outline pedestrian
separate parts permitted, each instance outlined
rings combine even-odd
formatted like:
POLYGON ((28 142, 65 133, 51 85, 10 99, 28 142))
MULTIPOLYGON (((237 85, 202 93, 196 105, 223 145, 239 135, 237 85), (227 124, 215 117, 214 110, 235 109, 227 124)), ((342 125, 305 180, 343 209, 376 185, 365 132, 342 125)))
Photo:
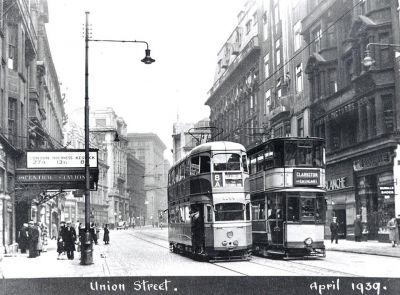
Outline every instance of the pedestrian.
POLYGON ((60 256, 65 253, 64 240, 63 241, 64 234, 65 224, 66 223, 62 222, 60 224, 60 230, 58 234, 57 241, 57 249, 58 255, 57 259, 60 259, 60 256))
POLYGON ((43 246, 42 250, 43 252, 47 252, 48 238, 48 230, 46 225, 43 225, 42 234, 42 244, 43 246))
POLYGON ((335 243, 338 244, 338 232, 339 226, 337 222, 337 217, 333 217, 333 219, 331 223, 330 224, 331 238, 331 242, 332 244, 335 239, 335 243))
POLYGON ((362 234, 362 226, 361 217, 358 213, 354 222, 354 231, 355 241, 357 242, 361 242, 362 234))
POLYGON ((109 233, 108 224, 105 224, 104 229, 104 233, 103 240, 105 244, 109 244, 109 233))
POLYGON ((37 249, 37 256, 40 256, 43 249, 42 234, 42 229, 41 222, 38 222, 36 225, 38 232, 37 249))
POLYGON ((58 232, 57 227, 55 223, 53 223, 52 226, 52 235, 51 239, 53 240, 53 237, 56 241, 58 237, 58 232))
POLYGON ((388 221, 387 226, 389 230, 389 239, 392 243, 392 247, 395 247, 397 243, 398 246, 399 237, 398 226, 395 216, 388 221))
POLYGON ((65 250, 67 253, 67 258, 71 260, 75 259, 74 258, 75 245, 76 237, 76 233, 74 227, 71 226, 71 221, 68 221, 66 224, 66 228, 64 229, 64 233, 63 238, 65 250))
POLYGON ((28 236, 29 250, 29 254, 28 258, 33 258, 37 257, 37 247, 39 236, 39 232, 33 221, 31 219, 28 224, 28 236))
POLYGON ((92 239, 93 241, 97 246, 98 242, 97 244, 97 238, 96 229, 94 223, 91 223, 89 231, 92 239))
POLYGON ((19 238, 18 236, 19 243, 19 247, 21 250, 21 254, 26 253, 26 251, 28 247, 28 223, 24 223, 19 232, 19 238))

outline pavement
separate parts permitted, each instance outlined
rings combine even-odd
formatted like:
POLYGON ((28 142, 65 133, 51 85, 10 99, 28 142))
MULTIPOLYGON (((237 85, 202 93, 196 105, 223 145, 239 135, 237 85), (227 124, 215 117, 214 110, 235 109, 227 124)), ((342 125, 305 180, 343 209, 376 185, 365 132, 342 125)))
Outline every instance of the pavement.
POLYGON ((325 246, 327 251, 337 251, 355 253, 374 255, 386 256, 393 257, 400 257, 400 246, 392 247, 392 243, 386 243, 375 241, 367 241, 357 242, 349 240, 339 240, 337 245, 334 241, 332 244, 330 240, 325 240, 325 246))

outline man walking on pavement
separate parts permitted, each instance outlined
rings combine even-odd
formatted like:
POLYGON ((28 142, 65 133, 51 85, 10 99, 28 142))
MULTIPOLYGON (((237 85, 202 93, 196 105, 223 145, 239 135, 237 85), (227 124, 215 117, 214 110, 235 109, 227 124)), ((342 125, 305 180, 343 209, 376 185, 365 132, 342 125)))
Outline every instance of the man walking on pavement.
POLYGON ((331 242, 332 244, 335 239, 335 243, 338 244, 338 229, 339 227, 337 221, 337 217, 333 217, 333 219, 330 225, 331 237, 331 242))
POLYGON ((358 213, 354 222, 354 231, 355 241, 357 242, 361 242, 362 232, 362 228, 361 217, 358 213))
POLYGON ((67 222, 67 226, 64 230, 64 238, 63 236, 65 250, 67 253, 67 257, 68 259, 73 260, 74 258, 75 244, 76 238, 76 234, 75 230, 71 225, 71 221, 69 221, 67 222))
POLYGON ((28 236, 29 250, 29 254, 28 258, 33 258, 37 257, 37 247, 39 236, 39 232, 33 221, 31 221, 33 220, 29 221, 28 230, 28 236))
POLYGON ((19 248, 21 249, 21 253, 26 253, 26 249, 28 248, 28 223, 24 223, 19 232, 19 248))

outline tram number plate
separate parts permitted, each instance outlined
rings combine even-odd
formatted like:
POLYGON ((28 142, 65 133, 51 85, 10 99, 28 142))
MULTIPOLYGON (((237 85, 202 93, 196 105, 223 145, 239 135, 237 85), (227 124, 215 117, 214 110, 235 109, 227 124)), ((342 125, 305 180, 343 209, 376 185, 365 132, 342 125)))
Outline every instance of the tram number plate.
POLYGON ((218 187, 222 187, 223 185, 222 177, 222 173, 214 173, 213 176, 213 187, 218 188, 218 187))

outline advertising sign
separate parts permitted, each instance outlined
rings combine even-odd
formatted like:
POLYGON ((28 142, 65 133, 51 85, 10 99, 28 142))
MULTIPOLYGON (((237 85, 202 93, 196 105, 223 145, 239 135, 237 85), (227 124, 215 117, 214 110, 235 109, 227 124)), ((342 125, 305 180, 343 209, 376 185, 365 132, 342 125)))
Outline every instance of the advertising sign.
POLYGON ((319 170, 303 169, 293 169, 293 185, 302 186, 318 186, 320 183, 320 174, 319 170))
MULTIPOLYGON (((27 168, 32 169, 67 168, 85 168, 85 152, 81 150, 66 150, 64 151, 27 151, 27 168)), ((97 151, 89 151, 89 163, 90 167, 98 167, 98 158, 97 151)))

